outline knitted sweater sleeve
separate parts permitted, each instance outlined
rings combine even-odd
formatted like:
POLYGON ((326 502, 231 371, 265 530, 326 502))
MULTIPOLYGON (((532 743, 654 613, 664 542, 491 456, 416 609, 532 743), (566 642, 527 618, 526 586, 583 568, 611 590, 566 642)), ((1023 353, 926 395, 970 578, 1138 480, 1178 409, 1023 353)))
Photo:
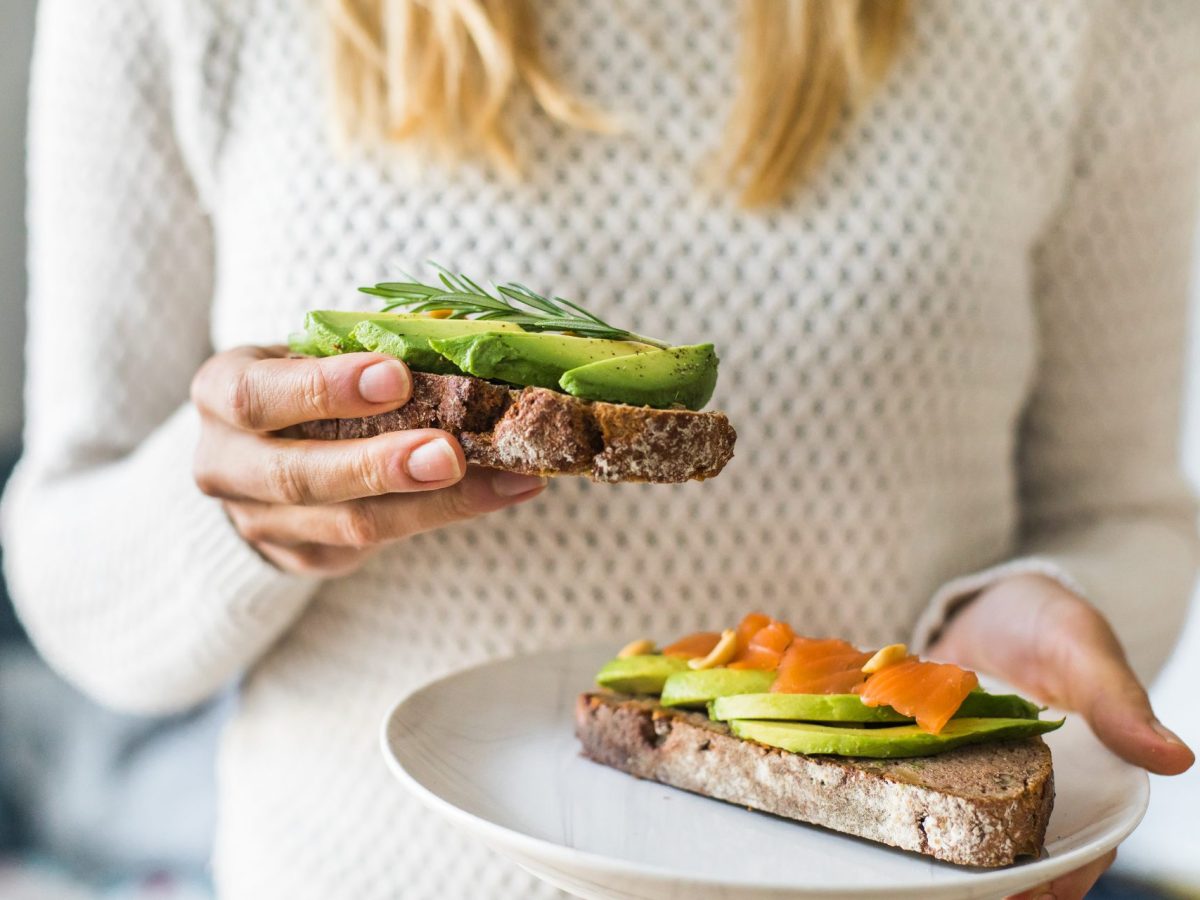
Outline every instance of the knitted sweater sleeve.
POLYGON ((1197 562, 1196 505, 1180 467, 1179 442, 1191 248, 1196 212, 1200 133, 1200 17, 1184 5, 1119 4, 1112 7, 1120 21, 1099 20, 1077 131, 1077 154, 1063 201, 1034 252, 1033 288, 1040 336, 1040 359, 1035 383, 1021 423, 1017 457, 1021 520, 1019 558, 951 582, 938 591, 917 626, 916 644, 927 644, 956 605, 998 578, 1018 571, 1049 574, 1090 600, 1113 624, 1137 673, 1149 679, 1169 655, 1186 610, 1197 562))
POLYGON ((168 66, 156 4, 143 0, 45 0, 39 6, 30 127, 30 279, 26 449, 3 504, 5 563, 18 612, 39 649, 61 672, 100 700, 131 711, 149 712, 183 708, 213 693, 251 662, 296 618, 312 590, 312 583, 280 574, 242 542, 215 501, 200 494, 191 481, 191 459, 198 432, 197 416, 187 402, 190 378, 209 350, 209 313, 213 283, 213 238, 173 131, 168 66))

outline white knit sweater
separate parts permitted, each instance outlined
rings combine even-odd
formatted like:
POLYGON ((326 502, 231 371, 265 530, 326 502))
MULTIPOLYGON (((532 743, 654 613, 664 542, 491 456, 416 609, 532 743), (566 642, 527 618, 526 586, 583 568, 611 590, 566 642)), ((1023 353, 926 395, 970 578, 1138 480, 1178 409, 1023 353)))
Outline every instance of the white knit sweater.
POLYGON ((426 815, 389 779, 375 745, 382 712, 417 683, 486 657, 592 638, 668 637, 730 622, 753 607, 786 617, 803 630, 874 644, 931 633, 948 602, 1008 569, 1046 571, 1075 586, 1109 615, 1144 674, 1169 651, 1194 573, 1194 506, 1175 459, 1188 256, 1200 145, 1200 10, 1194 2, 918 2, 913 42, 868 110, 846 128, 823 170, 780 209, 748 214, 699 184, 705 157, 721 142, 736 44, 733 5, 725 0, 548 0, 539 4, 550 63, 570 84, 630 123, 624 136, 596 137, 557 128, 523 103, 512 118, 529 171, 517 184, 470 165, 453 172, 337 156, 329 143, 312 2, 280 0, 43 0, 33 83, 28 451, 4 505, 6 561, 21 614, 46 658, 86 690, 116 707, 149 712, 187 707, 243 674, 242 702, 221 749, 217 879, 227 898, 525 898, 552 893, 426 815), (214 348, 281 341, 309 308, 363 306, 354 288, 430 257, 482 278, 516 279, 583 300, 605 318, 680 342, 716 340, 722 360, 716 400, 740 431, 736 458, 715 482, 677 486, 601 486, 563 478, 535 502, 395 546, 354 576, 318 583, 281 574, 257 556, 189 477, 198 421, 187 401, 189 377, 214 348))

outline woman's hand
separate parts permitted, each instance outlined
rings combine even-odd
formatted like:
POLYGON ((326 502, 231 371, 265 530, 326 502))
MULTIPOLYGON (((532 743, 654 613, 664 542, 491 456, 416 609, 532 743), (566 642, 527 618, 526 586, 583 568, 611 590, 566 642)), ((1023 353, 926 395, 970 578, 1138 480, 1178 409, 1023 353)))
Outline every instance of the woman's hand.
POLYGON ((533 498, 544 488, 545 478, 467 468, 463 451, 453 435, 437 429, 419 429, 341 441, 294 440, 278 435, 293 425, 319 419, 361 417, 391 411, 408 401, 412 388, 411 374, 402 362, 379 354, 357 353, 318 359, 288 359, 284 348, 242 347, 213 356, 198 372, 192 384, 192 398, 202 417, 202 432, 195 460, 195 480, 204 493, 222 499, 229 516, 242 537, 277 568, 298 574, 335 575, 352 571, 380 546, 533 498))
MULTIPOLYGON (((1194 753, 1155 717, 1146 692, 1126 660, 1122 648, 1105 618, 1090 604, 1055 581, 1037 574, 1006 578, 983 591, 954 616, 929 654, 999 676, 1017 688, 1056 708, 1081 714, 1101 741, 1122 758, 1159 775, 1181 774, 1194 763, 1194 753)), ((1082 898, 1115 857, 1115 851, 1085 867, 1023 894, 1019 898, 1052 897, 1062 900, 1082 898)))

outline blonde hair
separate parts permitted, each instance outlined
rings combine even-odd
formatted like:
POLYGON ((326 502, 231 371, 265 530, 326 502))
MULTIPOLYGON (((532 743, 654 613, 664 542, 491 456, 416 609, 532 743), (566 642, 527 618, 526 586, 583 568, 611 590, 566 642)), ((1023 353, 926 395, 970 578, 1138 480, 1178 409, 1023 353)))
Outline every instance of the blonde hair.
MULTIPOLYGON (((569 93, 545 66, 539 49, 533 0, 325 0, 338 133, 347 142, 418 140, 457 157, 477 152, 508 172, 519 172, 520 162, 504 118, 508 104, 517 90, 528 90, 544 114, 568 126, 602 132, 615 130, 613 118, 569 93)), ((842 116, 858 107, 882 77, 899 49, 907 14, 907 0, 743 0, 738 89, 729 119, 730 140, 720 157, 727 176, 734 182, 743 205, 753 206, 776 201, 817 167, 842 116)))

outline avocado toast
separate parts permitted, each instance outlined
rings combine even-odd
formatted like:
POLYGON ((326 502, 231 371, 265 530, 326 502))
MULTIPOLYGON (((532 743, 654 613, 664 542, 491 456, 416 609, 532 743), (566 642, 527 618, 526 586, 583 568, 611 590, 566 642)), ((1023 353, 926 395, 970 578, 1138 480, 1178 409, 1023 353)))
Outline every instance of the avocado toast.
POLYGON ((518 284, 502 284, 492 294, 468 278, 439 268, 439 286, 412 281, 383 283, 361 290, 387 300, 384 312, 312 311, 289 343, 294 353, 321 356, 370 350, 402 359, 413 372, 413 399, 396 411, 360 419, 325 420, 300 426, 300 436, 317 439, 357 438, 400 429, 440 428, 456 435, 469 463, 526 474, 587 476, 601 482, 680 482, 717 476, 732 456, 736 434, 724 413, 701 411, 716 387, 718 359, 712 344, 676 346, 612 327, 568 300, 543 297, 518 284))
POLYGON ((954 666, 917 660, 900 644, 863 654, 844 642, 796 637, 787 626, 753 612, 736 629, 690 636, 657 652, 648 641, 635 642, 596 675, 600 690, 583 693, 576 704, 576 731, 585 757, 645 779, 963 865, 997 867, 1040 853, 1055 796, 1050 751, 1040 736, 1061 726, 1061 720, 1041 720, 1039 707, 1016 695, 996 695, 980 690, 974 674, 954 666))

